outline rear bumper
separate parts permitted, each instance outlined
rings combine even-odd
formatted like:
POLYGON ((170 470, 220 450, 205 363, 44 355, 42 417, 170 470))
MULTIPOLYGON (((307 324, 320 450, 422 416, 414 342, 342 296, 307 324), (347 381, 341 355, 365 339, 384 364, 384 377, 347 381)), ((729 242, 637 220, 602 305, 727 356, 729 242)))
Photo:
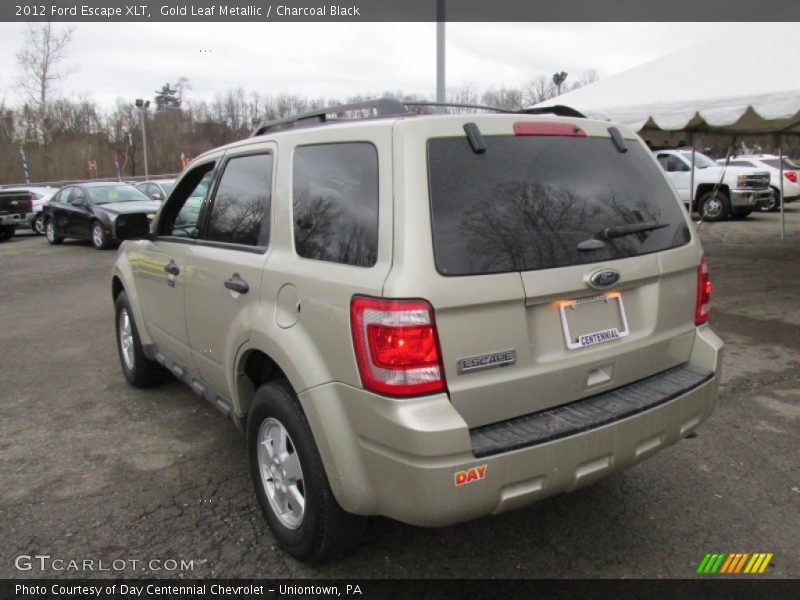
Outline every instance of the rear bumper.
POLYGON ((12 225, 16 227, 30 227, 35 217, 35 213, 31 212, 31 213, 0 215, 0 226, 10 226, 12 225))
POLYGON ((360 514, 381 514, 413 525, 440 526, 514 509, 554 494, 571 491, 636 463, 684 437, 710 415, 717 399, 721 341, 707 326, 698 329, 692 355, 686 366, 698 376, 682 390, 674 385, 655 403, 655 391, 639 388, 640 408, 614 414, 614 401, 601 410, 584 404, 583 417, 597 416, 595 422, 581 421, 577 413, 571 416, 574 429, 565 432, 563 421, 559 435, 535 439, 542 429, 534 426, 519 427, 507 438, 492 435, 513 422, 470 430, 444 394, 409 400, 383 398, 343 384, 333 383, 301 393, 300 398, 313 430, 336 498, 346 510, 360 514))

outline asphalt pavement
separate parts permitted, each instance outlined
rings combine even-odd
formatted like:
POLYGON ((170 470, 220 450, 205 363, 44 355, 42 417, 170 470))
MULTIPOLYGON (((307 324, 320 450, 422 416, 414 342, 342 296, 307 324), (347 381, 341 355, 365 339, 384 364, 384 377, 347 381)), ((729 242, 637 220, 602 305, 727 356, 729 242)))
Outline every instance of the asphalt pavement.
POLYGON ((88 243, 69 241, 53 248, 43 238, 26 233, 0 245, 0 509, 3 537, 0 547, 0 577, 327 577, 346 578, 691 577, 707 552, 773 552, 765 577, 800 577, 800 206, 787 208, 787 240, 780 241, 777 214, 755 214, 745 220, 700 226, 714 282, 712 326, 726 343, 722 388, 716 412, 698 433, 637 466, 591 486, 509 513, 440 529, 425 529, 377 519, 366 544, 351 555, 318 567, 305 567, 279 550, 257 508, 247 470, 244 439, 232 424, 180 383, 171 382, 147 391, 130 388, 121 374, 115 343, 109 272, 117 252, 94 250, 88 243), (18 556, 50 555, 37 563, 18 556))

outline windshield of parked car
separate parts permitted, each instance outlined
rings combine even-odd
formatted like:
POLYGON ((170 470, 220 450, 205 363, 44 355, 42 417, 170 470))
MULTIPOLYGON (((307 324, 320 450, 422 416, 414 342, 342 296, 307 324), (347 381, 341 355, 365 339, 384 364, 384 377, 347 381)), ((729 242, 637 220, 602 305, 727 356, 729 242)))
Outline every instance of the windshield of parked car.
POLYGON ((468 275, 536 270, 613 260, 656 252, 686 244, 691 240, 684 211, 648 150, 635 142, 629 142, 625 153, 619 151, 609 138, 595 137, 583 138, 552 136, 485 136, 485 153, 475 153, 464 136, 428 140, 428 168, 435 264, 442 275, 468 275), (587 246, 584 241, 597 237, 597 242, 587 246), (601 235, 616 231, 620 235, 601 235))
POLYGON ((113 186, 105 186, 89 187, 85 188, 92 204, 101 204, 136 201, 148 201, 151 199, 134 187, 129 185, 115 185, 113 186))
MULTIPOLYGON (((707 156, 699 152, 695 152, 695 166, 700 169, 705 168, 712 166, 717 166, 715 162, 707 156)), ((681 154, 688 162, 691 166, 692 156, 692 151, 682 151, 681 154)))

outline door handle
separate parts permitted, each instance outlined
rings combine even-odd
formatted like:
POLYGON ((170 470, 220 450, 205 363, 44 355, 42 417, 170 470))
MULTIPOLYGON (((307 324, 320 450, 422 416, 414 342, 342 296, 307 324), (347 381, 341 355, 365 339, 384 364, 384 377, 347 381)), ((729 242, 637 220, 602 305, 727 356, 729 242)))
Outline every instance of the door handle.
POLYGON ((164 271, 169 274, 176 276, 180 274, 180 269, 173 259, 168 264, 164 266, 164 271))
POLYGON ((224 282, 224 286, 228 289, 242 294, 249 292, 249 284, 236 273, 231 278, 224 282))

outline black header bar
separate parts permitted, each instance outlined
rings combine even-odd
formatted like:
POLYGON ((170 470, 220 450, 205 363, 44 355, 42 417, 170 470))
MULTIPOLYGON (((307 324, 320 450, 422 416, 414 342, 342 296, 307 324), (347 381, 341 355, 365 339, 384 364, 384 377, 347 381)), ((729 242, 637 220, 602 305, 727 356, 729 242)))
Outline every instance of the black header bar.
MULTIPOLYGON (((43 21, 68 22, 164 22, 174 21, 219 22, 434 22, 437 16, 437 0, 122 0, 3 0, 0 4, 0 21, 13 22, 43 21)), ((783 22, 800 21, 800 3, 795 0, 685 0, 536 0, 446 0, 446 20, 452 22, 612 22, 783 22)))

